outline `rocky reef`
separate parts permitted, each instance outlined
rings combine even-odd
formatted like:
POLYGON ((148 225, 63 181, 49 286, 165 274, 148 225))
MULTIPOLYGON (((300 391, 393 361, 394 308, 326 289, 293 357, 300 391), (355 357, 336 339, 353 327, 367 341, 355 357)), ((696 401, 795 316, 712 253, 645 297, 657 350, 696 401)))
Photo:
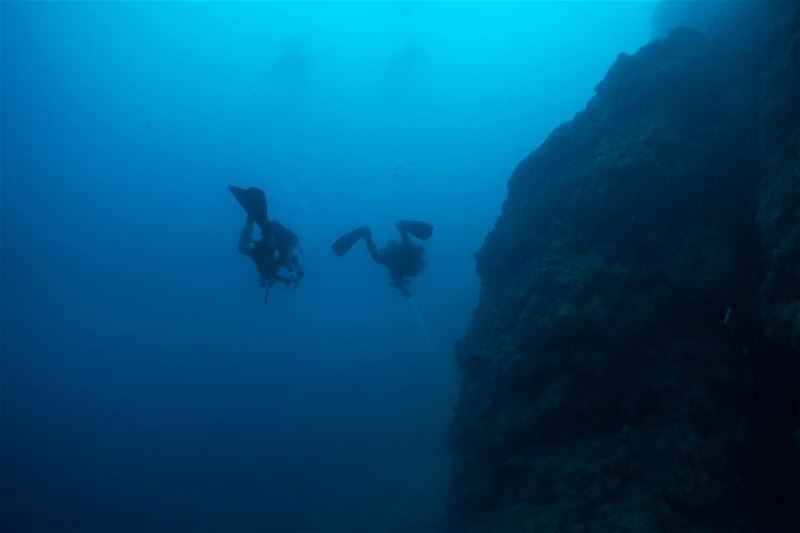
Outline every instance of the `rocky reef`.
POLYGON ((718 33, 679 29, 616 61, 584 110, 558 128, 518 166, 511 178, 502 213, 476 257, 483 288, 473 322, 455 350, 463 379, 450 438, 453 460, 449 509, 454 529, 501 531, 791 531, 800 521, 800 207, 800 10, 797 2, 760 3, 758 25, 739 32, 732 23, 718 33))

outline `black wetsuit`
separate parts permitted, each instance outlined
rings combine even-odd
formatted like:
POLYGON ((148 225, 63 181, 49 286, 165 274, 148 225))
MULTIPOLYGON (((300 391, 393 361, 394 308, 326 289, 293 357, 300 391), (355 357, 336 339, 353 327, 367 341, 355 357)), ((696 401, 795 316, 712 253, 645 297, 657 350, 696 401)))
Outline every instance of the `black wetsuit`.
POLYGON ((281 281, 295 286, 303 276, 303 270, 298 251, 299 239, 296 234, 278 222, 268 218, 266 199, 262 190, 253 187, 246 189, 234 186, 228 187, 243 207, 248 215, 240 236, 238 250, 252 259, 259 273, 262 286, 270 286, 276 281, 281 281), (279 275, 279 268, 284 268, 295 273, 294 279, 279 275), (252 235, 254 223, 259 226, 261 233, 261 239, 255 240, 252 235))
POLYGON ((365 235, 364 239, 371 257, 377 262, 387 267, 391 276, 393 285, 399 289, 406 295, 410 295, 407 288, 407 278, 417 276, 424 267, 424 247, 412 244, 406 231, 401 231, 402 243, 400 244, 393 240, 389 241, 384 249, 378 250, 370 233, 365 235))
POLYGON ((279 268, 289 268, 289 259, 293 249, 299 244, 299 239, 296 234, 278 222, 270 220, 267 225, 268 229, 266 233, 262 230, 262 238, 257 240, 252 239, 253 220, 248 218, 240 236, 239 249, 241 253, 250 257, 256 266, 262 279, 271 281, 275 276, 279 268))
POLYGON ((409 234, 421 239, 427 239, 432 235, 433 227, 429 224, 423 222, 405 221, 398 221, 396 225, 401 236, 401 242, 389 241, 384 249, 379 250, 372 237, 370 228, 366 226, 361 227, 339 238, 332 246, 334 253, 339 256, 344 255, 358 240, 363 239, 372 259, 376 262, 388 268, 392 281, 392 285, 399 289, 407 297, 412 296, 407 286, 407 278, 417 276, 425 266, 424 255, 424 248, 411 242, 409 234))

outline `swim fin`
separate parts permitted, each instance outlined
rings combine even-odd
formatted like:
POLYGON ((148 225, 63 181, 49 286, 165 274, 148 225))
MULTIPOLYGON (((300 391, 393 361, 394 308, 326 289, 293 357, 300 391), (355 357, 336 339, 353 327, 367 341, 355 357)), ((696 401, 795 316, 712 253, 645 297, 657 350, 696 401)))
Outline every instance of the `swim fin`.
POLYGON ((247 213, 263 230, 267 230, 268 212, 266 199, 263 190, 253 187, 246 189, 237 186, 229 185, 228 187, 230 191, 247 213))
POLYGON ((422 240, 426 240, 432 236, 433 232, 433 227, 431 224, 421 221, 400 220, 396 222, 396 227, 401 231, 405 231, 417 238, 422 240))
POLYGON ((332 246, 333 253, 338 256, 342 256, 350 250, 356 242, 357 242, 362 238, 370 234, 369 226, 362 226, 342 236, 335 241, 332 246))

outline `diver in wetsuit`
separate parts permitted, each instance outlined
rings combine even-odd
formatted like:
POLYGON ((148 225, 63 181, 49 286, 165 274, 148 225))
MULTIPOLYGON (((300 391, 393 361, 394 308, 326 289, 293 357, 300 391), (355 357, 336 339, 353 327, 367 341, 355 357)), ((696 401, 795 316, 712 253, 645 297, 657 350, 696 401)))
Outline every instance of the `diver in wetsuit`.
POLYGON ((385 248, 378 250, 368 226, 362 226, 342 236, 333 243, 332 248, 335 255, 342 256, 349 251, 356 242, 363 239, 372 258, 376 262, 387 267, 392 280, 391 285, 397 288, 408 298, 411 294, 407 286, 409 277, 415 277, 421 272, 425 265, 424 258, 424 248, 411 242, 409 234, 424 241, 433 234, 433 226, 425 222, 401 220, 395 223, 401 237, 401 243, 391 239, 385 248))
POLYGON ((268 218, 267 204, 264 192, 260 189, 253 187, 246 189, 230 185, 229 189, 245 210, 247 214, 247 218, 239 238, 238 251, 252 259, 259 273, 261 287, 265 288, 265 303, 268 298, 269 288, 279 281, 293 287, 297 286, 305 273, 299 247, 299 239, 296 234, 278 222, 268 218), (255 240, 252 235, 254 223, 260 227, 261 239, 255 240), (280 272, 281 267, 290 274, 286 276, 280 272))

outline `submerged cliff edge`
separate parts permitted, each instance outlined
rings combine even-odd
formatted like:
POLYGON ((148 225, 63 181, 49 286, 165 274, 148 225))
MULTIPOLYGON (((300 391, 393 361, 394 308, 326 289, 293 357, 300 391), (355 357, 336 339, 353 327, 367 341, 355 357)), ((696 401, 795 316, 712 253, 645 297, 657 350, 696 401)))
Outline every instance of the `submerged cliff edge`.
POLYGON ((455 349, 463 380, 450 436, 453 459, 449 511, 454 529, 557 531, 788 531, 800 518, 800 37, 800 10, 797 2, 761 4, 760 27, 739 32, 732 26, 717 34, 679 29, 616 61, 584 110, 558 129, 514 170, 501 216, 476 256, 483 289, 470 327, 455 349))

